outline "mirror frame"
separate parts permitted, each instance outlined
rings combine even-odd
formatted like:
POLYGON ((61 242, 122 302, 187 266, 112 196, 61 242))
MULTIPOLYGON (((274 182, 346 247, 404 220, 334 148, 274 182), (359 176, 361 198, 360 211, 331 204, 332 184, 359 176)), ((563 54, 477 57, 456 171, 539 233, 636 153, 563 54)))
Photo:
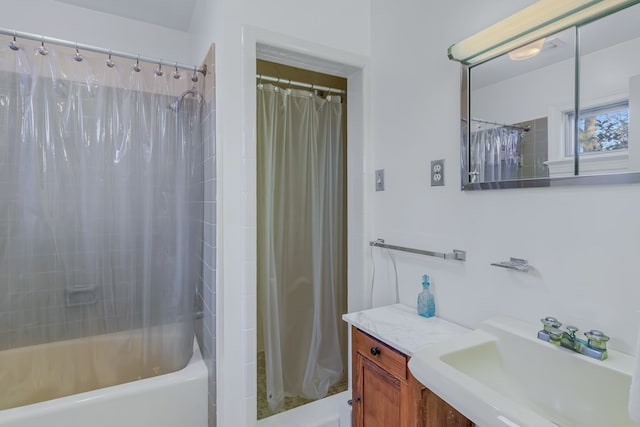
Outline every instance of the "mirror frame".
MULTIPOLYGON (((577 146, 574 150, 575 171, 573 176, 557 177, 529 178, 512 180, 471 183, 469 179, 470 154, 468 148, 470 144, 471 127, 470 114, 471 99, 470 82, 470 70, 474 67, 495 58, 495 56, 484 61, 470 65, 461 62, 460 102, 461 168, 461 191, 500 189, 589 185, 603 185, 640 183, 640 171, 635 171, 605 174, 579 175, 579 158, 576 154, 577 146)), ((578 112, 580 108, 580 27, 584 25, 625 9, 624 8, 569 28, 575 28, 574 70, 575 74, 574 85, 574 111, 578 112)), ((578 121, 575 120, 574 134, 578 135, 578 121)), ((578 142, 578 137, 573 139, 578 142)), ((640 141, 635 142, 640 145, 640 141)))

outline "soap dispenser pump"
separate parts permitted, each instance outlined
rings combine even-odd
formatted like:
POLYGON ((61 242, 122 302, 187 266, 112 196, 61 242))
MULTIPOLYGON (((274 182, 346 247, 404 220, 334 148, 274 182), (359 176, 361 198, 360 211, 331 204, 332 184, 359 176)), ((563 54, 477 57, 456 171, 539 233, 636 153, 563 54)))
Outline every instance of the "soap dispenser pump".
POLYGON ((417 310, 419 315, 425 317, 431 317, 435 316, 435 302, 433 294, 430 292, 429 288, 430 284, 428 275, 425 273, 422 277, 422 281, 423 291, 418 295, 417 306, 417 310))

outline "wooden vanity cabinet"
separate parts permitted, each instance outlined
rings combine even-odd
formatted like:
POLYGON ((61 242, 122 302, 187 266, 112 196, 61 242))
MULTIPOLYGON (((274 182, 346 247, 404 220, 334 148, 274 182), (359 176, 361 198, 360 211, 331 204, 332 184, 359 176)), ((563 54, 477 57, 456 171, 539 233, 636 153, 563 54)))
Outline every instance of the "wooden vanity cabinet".
POLYGON ((352 326, 352 373, 353 377, 352 414, 353 427, 473 427, 474 424, 439 397, 421 384, 411 374, 407 365, 409 357, 352 326))

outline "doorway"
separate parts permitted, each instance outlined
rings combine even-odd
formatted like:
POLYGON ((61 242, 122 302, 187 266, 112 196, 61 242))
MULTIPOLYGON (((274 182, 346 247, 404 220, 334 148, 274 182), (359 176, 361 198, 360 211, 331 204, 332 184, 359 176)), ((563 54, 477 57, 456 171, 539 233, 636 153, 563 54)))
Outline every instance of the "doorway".
POLYGON ((347 390, 347 347, 347 325, 340 319, 347 310, 347 200, 346 79, 258 59, 256 66, 257 74, 257 237, 258 249, 257 308, 257 413, 259 419, 347 390))

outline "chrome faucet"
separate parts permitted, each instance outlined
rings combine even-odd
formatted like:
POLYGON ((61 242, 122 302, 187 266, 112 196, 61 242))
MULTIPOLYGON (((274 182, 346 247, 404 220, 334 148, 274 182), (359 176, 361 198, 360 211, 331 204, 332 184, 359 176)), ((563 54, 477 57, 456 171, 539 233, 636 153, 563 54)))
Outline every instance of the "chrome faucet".
POLYGON ((584 333, 587 339, 581 339, 575 336, 578 328, 574 326, 567 326, 565 331, 560 330, 562 323, 553 317, 548 317, 541 319, 544 328, 538 332, 538 338, 555 345, 559 345, 563 347, 587 356, 600 360, 604 360, 608 357, 606 346, 606 342, 610 339, 603 332, 596 330, 591 330, 584 333))

